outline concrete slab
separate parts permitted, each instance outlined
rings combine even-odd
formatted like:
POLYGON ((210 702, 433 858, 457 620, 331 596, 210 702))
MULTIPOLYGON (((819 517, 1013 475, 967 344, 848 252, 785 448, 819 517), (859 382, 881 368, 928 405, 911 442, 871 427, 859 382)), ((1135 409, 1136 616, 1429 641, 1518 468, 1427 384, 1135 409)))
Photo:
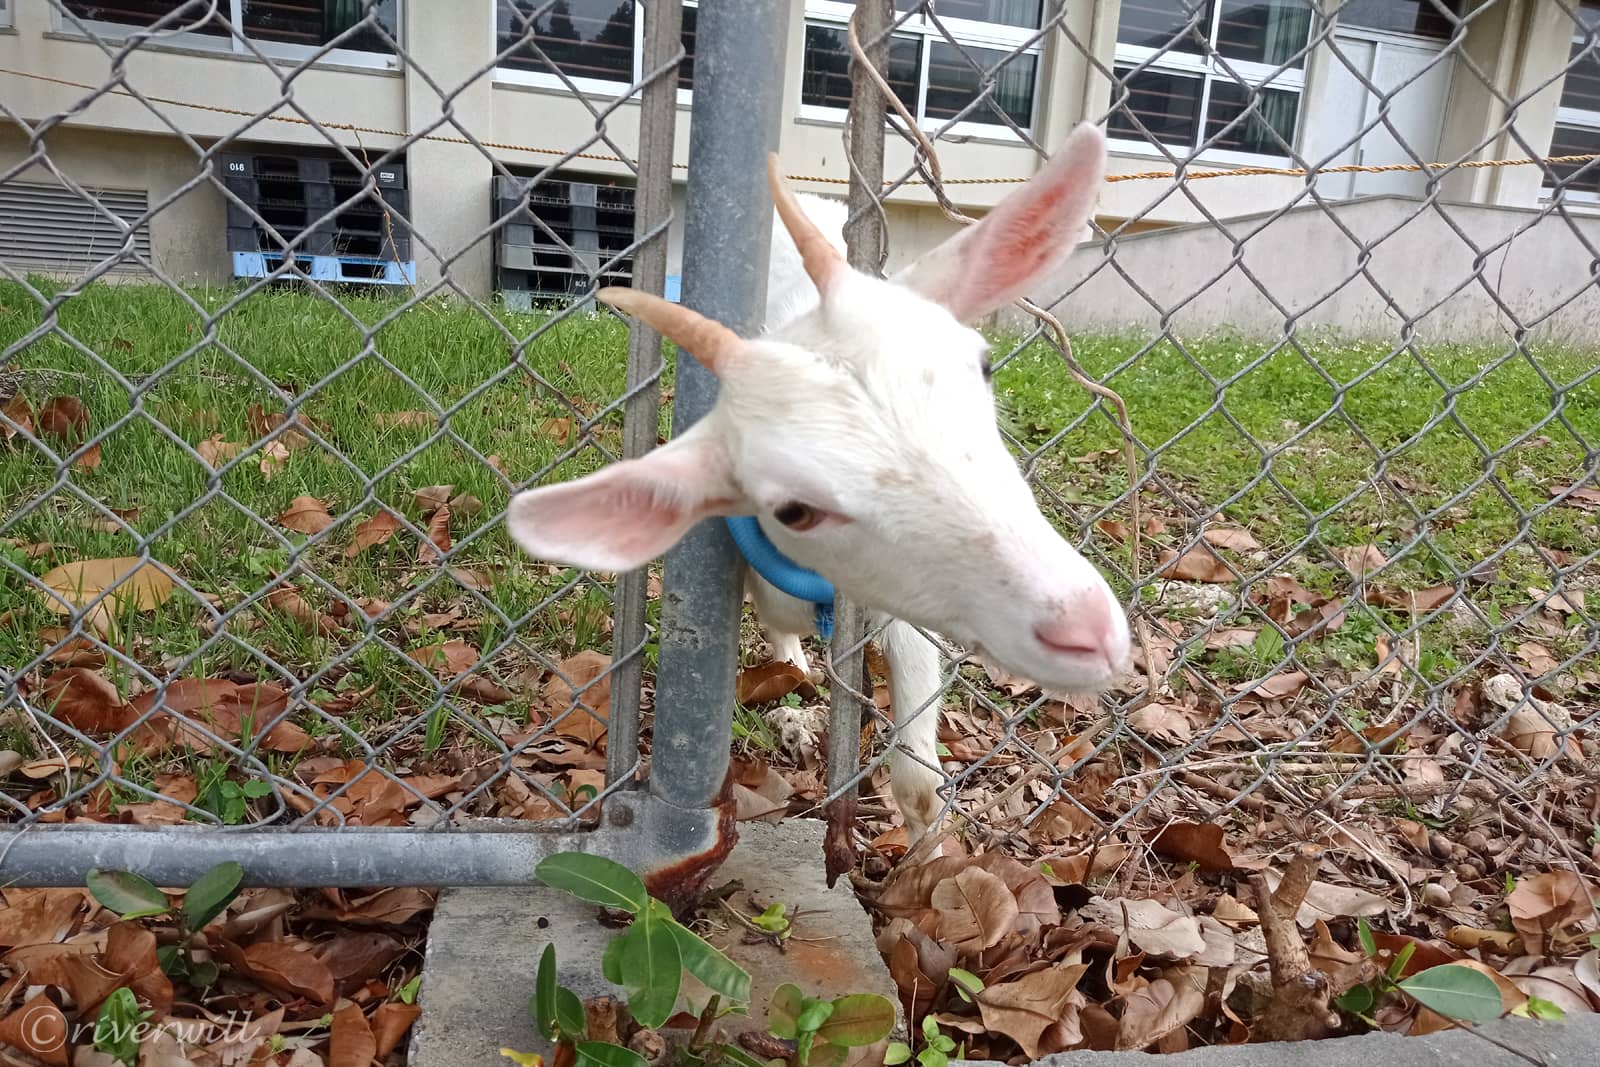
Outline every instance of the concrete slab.
MULTIPOLYGON (((583 997, 618 992, 603 981, 600 962, 603 949, 619 931, 600 926, 593 907, 541 886, 512 889, 448 889, 441 894, 429 932, 420 998, 423 1011, 413 1031, 409 1061, 412 1067, 462 1067, 510 1062, 499 1057, 499 1048, 549 1052, 536 1033, 528 1009, 539 957, 548 942, 556 945, 559 979, 583 997)), ((740 1029, 759 1029, 773 988, 791 981, 813 996, 875 991, 896 1001, 894 985, 876 949, 869 920, 843 879, 832 891, 825 886, 822 864, 823 823, 811 820, 787 820, 778 824, 740 823, 740 841, 723 867, 711 879, 714 886, 736 879, 745 887, 731 901, 743 911, 778 901, 798 909, 794 934, 781 952, 769 943, 743 943, 747 930, 725 913, 712 917, 712 929, 699 931, 752 974, 752 1016, 725 1018, 729 1038, 740 1029)))
MULTIPOLYGON (((1036 1067, 1375 1067, 1530 1067, 1593 1067, 1600 1062, 1600 1015, 1574 1016, 1560 1023, 1506 1020, 1478 1027, 1481 1034, 1456 1030, 1415 1038, 1383 1033, 1318 1041, 1204 1048, 1158 1057, 1144 1052, 1073 1052, 1050 1055, 1036 1062, 1036 1067), (1516 1052, 1499 1047, 1482 1035, 1488 1035, 1516 1052)), ((998 1067, 998 1061, 952 1061, 951 1067, 998 1067)))

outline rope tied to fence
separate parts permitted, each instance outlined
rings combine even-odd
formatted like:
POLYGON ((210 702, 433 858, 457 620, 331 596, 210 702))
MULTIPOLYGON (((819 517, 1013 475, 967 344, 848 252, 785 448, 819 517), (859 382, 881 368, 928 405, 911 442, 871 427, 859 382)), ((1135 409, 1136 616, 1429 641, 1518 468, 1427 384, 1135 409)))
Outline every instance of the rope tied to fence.
MULTIPOLYGON (((637 161, 603 153, 574 152, 517 143, 434 134, 420 134, 353 123, 315 121, 298 116, 270 114, 264 116, 246 110, 148 94, 139 94, 39 73, 0 67, 0 74, 113 95, 127 96, 160 104, 220 114, 360 134, 391 137, 408 142, 423 141, 461 145, 478 145, 494 149, 635 166, 637 161)), ((1411 173, 1537 165, 1546 166, 1583 165, 1600 159, 1600 153, 1555 156, 1381 164, 1345 164, 1315 167, 1274 167, 1256 166, 1190 171, 1181 163, 1172 170, 1152 170, 1106 175, 1106 184, 1136 181, 1195 181, 1220 178, 1269 176, 1304 177, 1331 174, 1411 173)), ((940 186, 966 186, 1023 184, 1030 180, 1030 176, 934 179, 940 186)), ((789 173, 788 180, 813 184, 848 186, 850 178, 789 173)), ((894 184, 917 186, 934 184, 928 179, 909 178, 894 184)), ((672 162, 673 170, 687 170, 687 163, 672 162)))

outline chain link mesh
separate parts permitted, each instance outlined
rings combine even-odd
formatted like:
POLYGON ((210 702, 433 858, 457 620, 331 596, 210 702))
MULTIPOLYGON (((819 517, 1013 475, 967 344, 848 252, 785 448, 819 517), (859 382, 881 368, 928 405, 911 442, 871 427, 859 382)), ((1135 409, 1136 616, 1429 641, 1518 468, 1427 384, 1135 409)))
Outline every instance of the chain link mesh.
MULTIPOLYGON (((502 2, 493 58, 436 72, 415 60, 394 3, 368 4, 346 25, 316 3, 252 21, 253 4, 49 2, 52 29, 96 51, 101 81, 49 70, 0 74, 0 205, 47 204, 42 228, 0 235, 0 392, 3 396, 0 801, 15 826, 81 820, 257 826, 449 825, 483 813, 581 824, 634 775, 625 760, 604 780, 603 728, 630 739, 650 702, 648 630, 607 655, 614 604, 608 579, 528 562, 503 532, 511 493, 599 468, 657 430, 664 363, 624 385, 625 324, 577 297, 621 276, 670 223, 621 224, 640 139, 634 99, 679 77, 679 63, 644 69, 640 5, 502 2), (105 111, 156 126, 182 161, 142 199, 77 174, 86 150, 75 119, 105 111), (476 92, 509 69, 583 112, 582 128, 560 145, 508 145, 463 118, 476 92), (208 288, 175 271, 173 241, 153 249, 150 223, 202 200, 259 276, 208 288), (221 50, 266 71, 272 86, 243 110, 154 74, 142 52, 221 50), (410 126, 336 115, 321 67, 375 64, 404 73, 410 126), (492 204, 480 223, 442 234, 410 226, 404 199, 444 194, 427 169, 471 165, 492 204)), ((1081 62, 1085 119, 1109 126, 1120 166, 1174 177, 1123 183, 1045 303, 1065 322, 1084 372, 1128 401, 1138 476, 1122 474, 1115 411, 1075 386, 1046 327, 1021 313, 997 323, 996 382, 1005 430, 1043 508, 1125 594, 1136 628, 1136 675, 1098 707, 1042 694, 947 647, 940 700, 950 813, 969 831, 1065 846, 1174 819, 1288 803, 1338 816, 1360 802, 1445 806, 1476 789, 1527 799, 1548 783, 1591 774, 1596 689, 1597 383, 1585 333, 1547 334, 1591 297, 1596 232, 1585 216, 1596 169, 1586 126, 1518 121, 1597 61, 1593 10, 1553 0, 1574 33, 1569 61, 1513 89, 1473 44, 1511 4, 1420 4, 1414 26, 1429 56, 1396 76, 1368 46, 1396 37, 1342 33, 1341 4, 1122 0, 1123 41, 1070 3, 897 3, 892 39, 915 44, 917 73, 889 72, 935 149, 967 158, 987 140, 1047 151, 1044 66, 1081 62), (1410 139, 1408 91, 1446 68, 1496 115, 1444 159, 1410 139), (1423 222, 1448 232, 1466 266, 1419 297, 1392 292, 1374 267, 1423 222), (1504 155, 1562 156, 1509 224, 1484 229, 1469 165, 1504 155), (1350 160, 1380 139, 1418 173, 1409 195, 1373 226, 1351 216, 1350 160), (1561 235, 1589 265, 1553 292, 1510 292, 1502 278, 1512 247, 1542 249, 1561 235), (1355 127, 1310 149, 1313 76, 1343 78, 1362 110, 1355 127), (1294 277, 1319 248, 1266 248, 1311 216, 1349 269, 1311 294, 1294 277), (1259 196, 1220 192, 1268 177, 1185 180, 1189 170, 1303 167, 1259 196), (1353 288, 1383 313, 1352 338, 1323 330, 1353 288), (1498 334, 1434 340, 1466 300, 1489 306, 1498 334), (1255 301, 1254 331, 1216 315, 1241 291, 1255 301)), ((909 242, 907 199, 927 185, 952 210, 979 212, 1001 179, 970 183, 950 162, 946 188, 895 116, 883 189, 891 258, 909 242)), ((842 787, 882 794, 893 720, 864 692, 876 729, 860 771, 842 787)), ((809 4, 806 53, 844 50, 842 15, 809 4)), ((824 68, 801 91, 829 96, 824 68)), ((182 240, 221 242, 201 225, 182 240)))

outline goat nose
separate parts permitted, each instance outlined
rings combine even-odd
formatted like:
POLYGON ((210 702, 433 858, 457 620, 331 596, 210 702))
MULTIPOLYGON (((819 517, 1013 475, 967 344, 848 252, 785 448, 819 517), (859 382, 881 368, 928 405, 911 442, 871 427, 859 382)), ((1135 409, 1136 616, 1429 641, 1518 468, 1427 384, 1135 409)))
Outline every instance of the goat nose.
POLYGON ((1098 659, 1112 667, 1119 657, 1119 631, 1110 597, 1092 591, 1078 597, 1065 609, 1034 628, 1034 635, 1044 646, 1056 652, 1098 659))

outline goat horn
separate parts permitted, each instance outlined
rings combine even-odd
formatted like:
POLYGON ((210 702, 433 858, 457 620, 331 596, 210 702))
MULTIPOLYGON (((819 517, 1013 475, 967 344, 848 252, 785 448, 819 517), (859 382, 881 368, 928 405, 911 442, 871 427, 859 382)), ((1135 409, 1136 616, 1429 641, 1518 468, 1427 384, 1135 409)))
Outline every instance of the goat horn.
POLYGON ((595 293, 598 300, 625 313, 640 318, 676 344, 680 348, 688 351, 713 374, 718 375, 728 366, 744 343, 740 337, 728 328, 681 305, 670 302, 658 296, 626 287, 605 287, 595 293))
POLYGON ((801 256, 805 270, 820 293, 824 293, 839 270, 846 266, 844 259, 805 213, 783 175, 777 153, 768 153, 768 175, 770 192, 779 216, 801 256))

